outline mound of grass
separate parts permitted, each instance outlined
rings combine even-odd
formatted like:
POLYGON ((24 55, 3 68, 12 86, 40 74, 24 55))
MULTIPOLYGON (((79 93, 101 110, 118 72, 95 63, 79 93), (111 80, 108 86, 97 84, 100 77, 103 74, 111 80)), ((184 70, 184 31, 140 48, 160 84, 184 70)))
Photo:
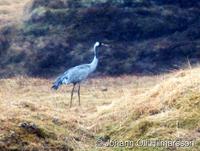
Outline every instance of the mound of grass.
MULTIPOLYGON (((171 76, 166 80, 165 80, 143 95, 136 96, 131 99, 130 97, 128 101, 123 103, 125 105, 116 103, 115 107, 115 115, 109 112, 99 115, 104 117, 106 122, 99 131, 99 135, 105 136, 109 136, 110 140, 131 140, 136 141, 140 139, 147 139, 170 140, 184 140, 193 141, 194 145, 189 148, 174 148, 174 150, 198 150, 200 140, 199 136, 200 116, 199 104, 200 102, 200 86, 199 68, 195 68, 184 71, 180 71, 177 73, 169 75, 171 76), (108 121, 113 124, 107 124, 108 121)), ((143 150, 169 150, 166 148, 149 148, 137 147, 134 149, 143 150)))

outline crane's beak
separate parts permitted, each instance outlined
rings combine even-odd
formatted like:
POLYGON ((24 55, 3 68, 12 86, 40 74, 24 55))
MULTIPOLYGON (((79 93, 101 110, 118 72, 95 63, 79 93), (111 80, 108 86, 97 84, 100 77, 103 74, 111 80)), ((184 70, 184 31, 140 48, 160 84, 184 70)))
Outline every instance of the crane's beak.
POLYGON ((102 43, 103 46, 108 47, 109 47, 109 45, 104 43, 102 43))

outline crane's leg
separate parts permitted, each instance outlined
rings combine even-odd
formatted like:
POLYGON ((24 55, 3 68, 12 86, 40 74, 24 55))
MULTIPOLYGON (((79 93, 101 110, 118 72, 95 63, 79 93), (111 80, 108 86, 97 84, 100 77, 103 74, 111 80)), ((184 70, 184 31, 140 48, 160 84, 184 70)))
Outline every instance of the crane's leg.
POLYGON ((75 84, 73 84, 73 87, 71 93, 70 108, 71 108, 72 104, 73 95, 75 86, 75 84))
POLYGON ((79 82, 78 93, 79 103, 79 107, 81 105, 80 100, 80 84, 79 82))

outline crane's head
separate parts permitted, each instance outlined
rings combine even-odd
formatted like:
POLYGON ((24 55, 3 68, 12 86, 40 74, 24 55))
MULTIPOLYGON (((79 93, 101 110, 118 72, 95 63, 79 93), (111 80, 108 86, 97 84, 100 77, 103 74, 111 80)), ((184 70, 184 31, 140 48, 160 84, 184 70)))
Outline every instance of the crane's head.
POLYGON ((107 48, 108 45, 101 42, 96 42, 94 45, 95 49, 97 47, 103 46, 106 46, 107 48))
POLYGON ((95 56, 98 57, 98 51, 99 53, 98 48, 102 46, 107 46, 109 45, 99 42, 95 42, 94 46, 94 50, 93 48, 95 56))
POLYGON ((98 47, 102 44, 100 42, 96 42, 94 45, 94 47, 98 47))

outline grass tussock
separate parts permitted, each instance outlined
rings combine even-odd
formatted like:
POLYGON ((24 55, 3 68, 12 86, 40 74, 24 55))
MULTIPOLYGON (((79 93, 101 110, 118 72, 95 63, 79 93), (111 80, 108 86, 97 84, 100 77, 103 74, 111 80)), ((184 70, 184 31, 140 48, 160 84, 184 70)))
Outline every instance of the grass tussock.
MULTIPOLYGON (((200 78, 199 74, 200 70, 198 67, 193 69, 183 70, 170 74, 166 77, 160 77, 161 82, 145 92, 134 95, 135 94, 129 95, 127 101, 120 100, 115 102, 112 107, 106 111, 101 112, 98 117, 99 121, 103 121, 104 125, 103 127, 101 122, 97 123, 98 128, 101 123, 101 129, 99 131, 101 135, 109 135, 112 139, 129 140, 136 140, 142 138, 154 139, 191 140, 195 141, 198 144, 199 140, 200 113, 199 109, 200 97, 200 78)), ((198 145, 197 145, 189 150, 198 150, 198 145)), ((185 150, 183 149, 177 148, 175 150, 185 150)), ((141 148, 138 150, 142 150, 141 148)), ((154 150, 155 148, 151 149, 154 150)))

